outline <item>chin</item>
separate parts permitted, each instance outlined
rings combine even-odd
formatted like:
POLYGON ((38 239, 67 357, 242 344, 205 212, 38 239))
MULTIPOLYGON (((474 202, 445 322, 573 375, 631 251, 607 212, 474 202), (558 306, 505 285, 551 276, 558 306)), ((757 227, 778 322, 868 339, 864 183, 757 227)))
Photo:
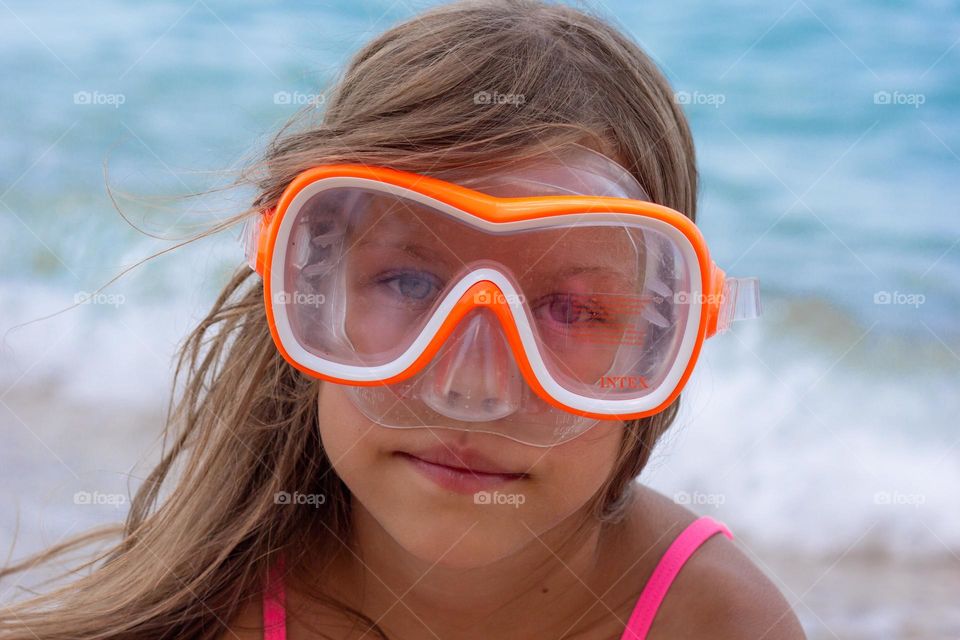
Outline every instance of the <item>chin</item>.
POLYGON ((483 567, 493 564, 516 553, 533 539, 532 534, 519 523, 514 527, 492 526, 476 519, 470 520, 465 519, 456 523, 439 523, 435 526, 424 527, 422 522, 411 523, 400 531, 394 532, 394 539, 412 555, 429 565, 442 568, 461 570, 483 567))

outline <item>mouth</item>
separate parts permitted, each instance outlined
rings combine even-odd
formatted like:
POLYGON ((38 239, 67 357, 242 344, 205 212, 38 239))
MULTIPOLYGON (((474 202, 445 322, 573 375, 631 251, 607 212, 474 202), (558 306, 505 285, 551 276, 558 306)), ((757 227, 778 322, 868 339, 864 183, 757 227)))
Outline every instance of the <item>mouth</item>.
POLYGON ((437 449, 414 453, 403 451, 395 451, 394 455, 405 460, 418 472, 443 488, 460 493, 470 494, 530 478, 529 473, 508 471, 490 461, 483 459, 476 453, 463 450, 457 451, 442 447, 437 449))

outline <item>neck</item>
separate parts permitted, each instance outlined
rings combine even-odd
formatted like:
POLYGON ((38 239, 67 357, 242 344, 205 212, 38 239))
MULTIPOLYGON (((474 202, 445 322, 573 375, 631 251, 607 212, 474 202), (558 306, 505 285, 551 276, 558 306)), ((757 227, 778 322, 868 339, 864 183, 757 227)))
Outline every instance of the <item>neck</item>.
POLYGON ((472 637, 471 630, 483 630, 478 636, 493 637, 541 637, 544 633, 544 620, 557 624, 557 638, 569 631, 585 611, 596 603, 602 530, 598 522, 577 530, 586 514, 575 514, 547 532, 536 534, 531 530, 531 541, 515 553, 484 566, 467 569, 451 568, 413 556, 397 543, 359 502, 354 502, 352 552, 343 553, 344 564, 337 572, 338 590, 345 594, 347 601, 398 637, 472 637), (528 623, 531 630, 520 631, 528 623))

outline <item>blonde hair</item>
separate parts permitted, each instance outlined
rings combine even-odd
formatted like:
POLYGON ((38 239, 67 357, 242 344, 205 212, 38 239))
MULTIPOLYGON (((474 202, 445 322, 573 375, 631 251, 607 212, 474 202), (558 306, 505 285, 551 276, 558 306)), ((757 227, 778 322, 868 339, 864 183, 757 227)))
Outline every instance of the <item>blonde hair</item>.
MULTIPOLYGON (((221 634, 246 601, 259 595, 265 571, 281 551, 295 557, 304 549, 331 558, 350 534, 350 493, 333 469, 320 441, 316 400, 320 382, 287 365, 274 346, 267 327, 259 278, 245 264, 236 271, 207 315, 181 346, 176 372, 169 408, 164 456, 135 495, 125 525, 91 533, 3 569, 0 578, 104 539, 112 543, 78 568, 83 574, 61 588, 0 609, 1 639, 212 638, 221 634), (324 509, 289 509, 274 502, 280 491, 325 494, 324 509)), ((327 95, 323 112, 307 107, 277 133, 261 160, 242 173, 239 183, 255 185, 258 193, 251 208, 228 221, 232 225, 275 203, 288 181, 308 167, 327 162, 360 162, 431 174, 453 169, 491 167, 577 142, 619 161, 640 181, 652 200, 695 217, 697 185, 694 151, 689 128, 665 78, 634 42, 601 18, 571 7, 532 0, 463 1, 435 8, 390 29, 360 49, 327 95), (522 103, 477 100, 478 92, 520 95, 522 103)), ((657 440, 675 418, 679 400, 662 413, 627 424, 617 465, 588 508, 604 524, 621 519, 631 494, 628 487, 644 467, 657 440)), ((358 611, 347 613, 375 627, 358 611)))

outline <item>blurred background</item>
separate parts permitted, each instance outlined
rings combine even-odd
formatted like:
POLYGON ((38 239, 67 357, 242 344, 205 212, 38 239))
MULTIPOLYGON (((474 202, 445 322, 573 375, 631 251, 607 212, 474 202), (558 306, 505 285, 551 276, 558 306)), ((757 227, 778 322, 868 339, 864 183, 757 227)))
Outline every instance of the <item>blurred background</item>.
MULTIPOLYGON (((817 1, 645 2, 586 2, 635 38, 662 67, 693 125, 703 183, 699 222, 719 264, 730 274, 761 278, 764 320, 741 323, 706 345, 677 422, 641 479, 695 510, 722 519, 795 608, 811 638, 960 638, 960 428, 960 5, 944 1, 817 1)), ((124 269, 192 232, 245 208, 252 194, 237 190, 179 203, 169 197, 226 183, 222 170, 241 166, 288 117, 307 104, 322 109, 322 91, 359 46, 394 23, 438 3, 412 0, 362 0, 297 3, 223 1, 52 3, 0 0, 0 274, 0 549, 16 559, 102 522, 119 520, 160 447, 157 438, 170 389, 172 357, 179 342, 199 320, 242 256, 238 228, 169 253, 137 268, 76 309, 11 330, 82 300, 124 269), (132 229, 112 206, 104 181, 104 162, 120 208, 148 235, 132 229)), ((0 599, 16 594, 16 585, 1 584, 0 599)))

